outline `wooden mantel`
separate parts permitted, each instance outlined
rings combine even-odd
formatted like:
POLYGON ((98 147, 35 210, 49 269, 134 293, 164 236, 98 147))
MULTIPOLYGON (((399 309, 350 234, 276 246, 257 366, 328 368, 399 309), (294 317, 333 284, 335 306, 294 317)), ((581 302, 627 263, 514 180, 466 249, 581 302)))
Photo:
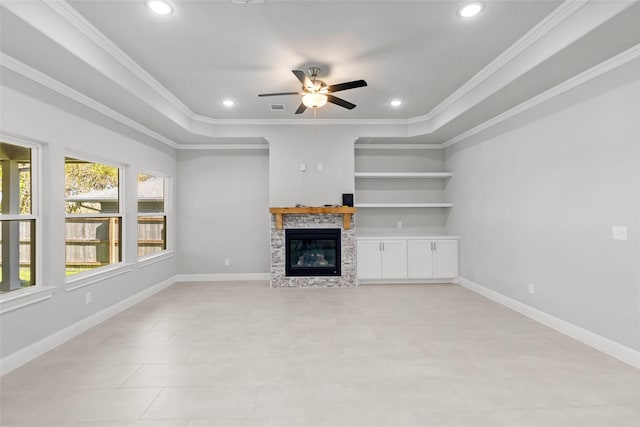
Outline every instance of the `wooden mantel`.
POLYGON ((356 212, 356 208, 352 207, 346 207, 274 207, 269 209, 270 213, 275 215, 276 219, 276 229, 281 230, 283 229, 283 214, 343 214, 343 228, 346 230, 350 229, 350 225, 351 215, 356 212))

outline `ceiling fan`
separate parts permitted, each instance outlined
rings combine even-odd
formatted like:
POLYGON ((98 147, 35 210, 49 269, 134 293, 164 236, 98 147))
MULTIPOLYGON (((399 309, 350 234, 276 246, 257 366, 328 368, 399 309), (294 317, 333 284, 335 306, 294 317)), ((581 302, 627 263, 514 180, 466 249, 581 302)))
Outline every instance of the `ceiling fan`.
POLYGON ((293 73, 302 84, 302 90, 299 92, 287 92, 277 93, 259 94, 258 97, 288 95, 302 95, 302 102, 294 114, 301 114, 308 108, 318 108, 323 106, 328 102, 350 110, 356 107, 356 105, 343 99, 330 94, 336 92, 366 86, 368 84, 363 80, 358 80, 332 85, 328 85, 317 78, 320 68, 316 67, 310 67, 308 71, 310 78, 302 70, 292 70, 293 73))

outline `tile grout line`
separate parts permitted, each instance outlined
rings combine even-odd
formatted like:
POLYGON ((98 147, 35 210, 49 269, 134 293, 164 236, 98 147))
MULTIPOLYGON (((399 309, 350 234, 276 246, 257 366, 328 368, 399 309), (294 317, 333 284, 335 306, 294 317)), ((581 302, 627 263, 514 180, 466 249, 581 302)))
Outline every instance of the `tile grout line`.
POLYGON ((167 387, 161 387, 160 391, 158 393, 147 406, 142 412, 138 418, 138 420, 143 420, 143 418, 145 415, 157 400, 162 393, 163 393, 166 388, 167 387))

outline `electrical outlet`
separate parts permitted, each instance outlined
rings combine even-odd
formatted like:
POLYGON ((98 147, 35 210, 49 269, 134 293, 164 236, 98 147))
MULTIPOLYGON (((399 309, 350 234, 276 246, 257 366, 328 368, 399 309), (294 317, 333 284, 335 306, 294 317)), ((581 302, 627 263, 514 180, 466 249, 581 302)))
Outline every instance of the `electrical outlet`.
POLYGON ((528 290, 529 294, 535 294, 535 285, 533 283, 529 283, 528 286, 528 290))
POLYGON ((92 303, 92 293, 90 292, 86 292, 85 295, 85 304, 89 304, 92 303))
POLYGON ((230 260, 229 258, 225 258, 224 263, 225 266, 229 266, 230 264, 230 260))
POLYGON ((404 226, 403 225, 402 221, 398 221, 397 224, 397 228, 400 229, 404 226))
POLYGON ((627 227, 625 226, 613 226, 612 229, 612 239, 617 240, 627 240, 627 227))

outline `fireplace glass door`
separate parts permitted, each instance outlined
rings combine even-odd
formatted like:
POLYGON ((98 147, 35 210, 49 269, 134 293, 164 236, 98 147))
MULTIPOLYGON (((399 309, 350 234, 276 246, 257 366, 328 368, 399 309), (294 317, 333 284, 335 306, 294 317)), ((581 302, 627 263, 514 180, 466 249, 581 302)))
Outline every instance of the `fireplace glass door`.
POLYGON ((286 259, 285 272, 286 276, 341 276, 341 229, 285 229, 286 249, 286 259))

